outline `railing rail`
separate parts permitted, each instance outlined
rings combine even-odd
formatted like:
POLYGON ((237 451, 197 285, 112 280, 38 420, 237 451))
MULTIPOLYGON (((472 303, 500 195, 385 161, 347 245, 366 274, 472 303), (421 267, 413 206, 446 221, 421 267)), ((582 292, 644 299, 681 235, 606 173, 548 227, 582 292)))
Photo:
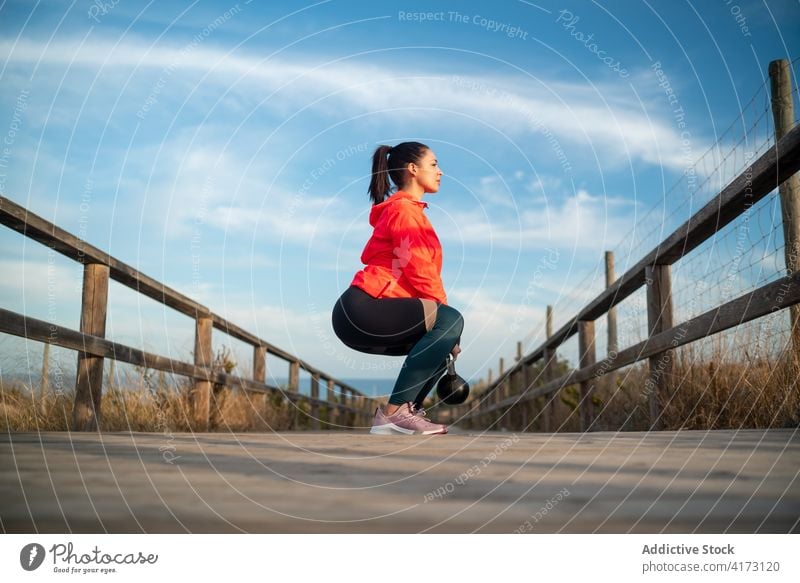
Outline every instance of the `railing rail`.
MULTIPOLYGON (((79 351, 73 430, 93 430, 99 426, 99 408, 102 391, 103 358, 107 358, 185 376, 194 380, 193 403, 195 422, 199 429, 209 428, 211 384, 224 385, 255 392, 283 392, 280 388, 266 384, 266 356, 271 355, 289 363, 289 390, 283 393, 293 402, 308 402, 314 415, 323 406, 338 412, 355 414, 354 423, 366 425, 373 401, 353 387, 318 369, 307 362, 273 345, 213 312, 208 308, 106 253, 5 197, 0 196, 0 223, 84 265, 83 300, 80 332, 5 310, 0 308, 0 331, 42 342, 79 351), (108 278, 196 320, 195 363, 191 364, 156 355, 105 339, 108 278), (212 327, 252 346, 254 350, 253 379, 211 371, 211 333, 212 327), (307 371, 312 377, 311 396, 299 394, 299 370, 307 371), (318 399, 320 381, 327 382, 326 400, 318 399), (336 386, 340 389, 337 399, 336 386)), ((311 419, 312 428, 320 427, 319 417, 311 419)), ((329 418, 327 426, 336 425, 329 418)))
MULTIPOLYGON (((462 422, 485 416, 554 392, 568 385, 581 384, 581 427, 586 431, 593 423, 593 413, 590 380, 647 358, 651 359, 651 377, 654 360, 673 349, 781 309, 792 309, 792 330, 794 351, 800 351, 800 326, 795 325, 800 313, 800 270, 796 253, 800 217, 790 213, 783 216, 787 242, 787 276, 750 292, 677 326, 672 321, 670 267, 710 238, 774 190, 790 180, 797 181, 796 173, 800 170, 800 125, 787 130, 774 145, 734 179, 716 196, 589 303, 564 325, 527 355, 519 357, 516 363, 493 379, 476 400, 451 410, 450 420, 462 422), (648 339, 595 363, 593 322, 644 286, 648 289, 648 339), (580 367, 556 379, 550 371, 557 348, 575 334, 579 334, 580 367), (522 387, 518 394, 507 396, 510 379, 522 375, 522 387), (543 379, 529 374, 528 367, 544 359, 543 379), (543 385, 533 386, 543 380, 543 385)), ((658 428, 657 390, 650 392, 650 411, 653 428, 658 428)), ((663 391, 666 375, 659 375, 654 383, 663 391)), ((797 205, 797 192, 792 192, 792 204, 797 205)))

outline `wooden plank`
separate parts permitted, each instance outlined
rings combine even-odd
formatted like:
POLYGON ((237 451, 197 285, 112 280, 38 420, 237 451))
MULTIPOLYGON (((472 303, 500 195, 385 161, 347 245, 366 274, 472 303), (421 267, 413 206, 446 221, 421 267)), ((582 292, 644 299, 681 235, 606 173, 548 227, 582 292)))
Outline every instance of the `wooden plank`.
MULTIPOLYGON (((77 351, 82 350, 93 355, 111 358, 134 365, 184 376, 194 379, 203 379, 213 383, 255 392, 272 392, 285 393, 278 387, 260 383, 244 378, 219 372, 214 372, 183 362, 148 353, 128 346, 52 324, 48 322, 25 316, 0 308, 0 331, 30 340, 48 343, 77 351)), ((308 396, 297 394, 284 394, 292 401, 312 401, 308 396)), ((356 411, 352 406, 340 405, 341 411, 356 411)), ((327 403, 319 401, 320 406, 327 403)))
POLYGON ((88 353, 140 366, 182 375, 193 378, 214 378, 192 365, 152 354, 101 338, 96 337, 29 317, 24 316, 0 308, 0 331, 32 340, 48 343, 77 351, 83 350, 88 353))
MULTIPOLYGON (((595 326, 593 321, 581 321, 579 324, 579 364, 581 369, 594 365, 596 361, 595 334, 595 326)), ((583 431, 589 431, 594 423, 594 408, 592 400, 595 392, 595 386, 591 379, 588 379, 580 382, 580 402, 579 406, 581 429, 583 431)))
POLYGON ((198 314, 206 314, 210 311, 204 306, 124 263, 42 218, 7 198, 0 196, 0 223, 12 228, 27 237, 37 241, 82 264, 100 264, 108 267, 110 278, 138 292, 170 307, 181 313, 193 318, 198 314))
MULTIPOLYGON (((619 352, 615 358, 608 358, 584 369, 574 370, 528 392, 521 400, 530 400, 572 384, 605 374, 667 350, 679 347, 767 315, 790 306, 800 304, 800 271, 789 276, 784 277, 741 296, 717 308, 708 311, 684 323, 673 327, 619 352)), ((510 404, 501 403, 483 411, 488 412, 510 404)), ((467 420, 473 415, 469 414, 467 420)))
POLYGON ((129 363, 138 366, 161 370, 194 378, 208 378, 192 365, 152 354, 104 339, 96 337, 29 317, 24 316, 0 308, 0 331, 31 340, 43 342, 78 351, 82 350, 88 353, 129 363))
MULTIPOLYGON (((95 431, 101 429, 101 405, 104 358, 99 356, 80 350, 77 359, 76 393, 72 417, 72 431, 95 431)), ((92 263, 84 265, 80 328, 83 333, 102 338, 105 334, 108 292, 109 269, 106 265, 92 263)))
MULTIPOLYGON (((478 431, 432 438, 369 438, 361 432, 315 433, 266 432, 169 435, 172 456, 164 456, 165 436, 159 432, 72 436, 66 432, 1 433, 0 460, 11 471, 0 471, 4 533, 27 533, 26 538, 72 539, 91 540, 98 537, 78 533, 235 533, 318 534, 389 533, 496 533, 508 540, 511 532, 556 533, 620 533, 669 533, 683 541, 691 531, 725 543, 729 533, 796 533, 800 491, 797 485, 798 433, 795 428, 664 432, 600 432, 590 435, 516 435, 478 431), (454 480, 482 460, 494 460, 469 480, 454 480)), ((451 578, 455 583, 488 580, 492 577, 451 578)), ((709 581, 750 581, 750 577, 719 577, 709 581)), ((662 574, 652 577, 653 583, 679 580, 662 574)), ((265 545, 264 559, 273 565, 272 548, 265 545)), ((634 577, 597 577, 601 580, 628 581, 634 577)), ((9 583, 35 578, 19 576, 5 579, 9 583)), ((475 562, 478 556, 461 554, 462 560, 475 562)), ((731 560, 749 560, 742 550, 731 560)), ((630 544, 628 557, 643 547, 630 544)), ((644 560, 697 560, 676 557, 644 560)), ((156 546, 151 536, 143 550, 156 546)), ((539 539, 531 538, 523 543, 532 547, 539 539)))

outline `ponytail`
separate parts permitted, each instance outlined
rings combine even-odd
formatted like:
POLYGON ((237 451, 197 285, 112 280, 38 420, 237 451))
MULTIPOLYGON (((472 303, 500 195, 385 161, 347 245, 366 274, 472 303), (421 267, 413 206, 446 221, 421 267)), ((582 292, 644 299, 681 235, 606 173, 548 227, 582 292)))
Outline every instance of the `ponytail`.
POLYGON ((405 168, 410 163, 418 163, 429 148, 424 144, 417 142, 404 142, 394 147, 382 145, 375 150, 372 161, 372 174, 368 192, 373 205, 383 203, 391 188, 389 178, 398 188, 402 188, 405 181, 405 168))
POLYGON ((374 151, 372 162, 372 176, 368 191, 373 204, 379 204, 384 201, 390 189, 387 157, 392 148, 391 146, 381 145, 374 151))

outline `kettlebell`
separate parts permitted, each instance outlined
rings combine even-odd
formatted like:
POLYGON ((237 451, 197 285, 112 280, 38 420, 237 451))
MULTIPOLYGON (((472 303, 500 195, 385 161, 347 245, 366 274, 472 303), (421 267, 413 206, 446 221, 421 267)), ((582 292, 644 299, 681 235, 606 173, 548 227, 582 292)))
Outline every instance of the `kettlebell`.
POLYGON ((454 364, 454 360, 451 354, 447 355, 447 373, 437 382, 437 394, 440 400, 449 405, 456 405, 465 402, 469 394, 469 385, 463 378, 456 374, 454 364))

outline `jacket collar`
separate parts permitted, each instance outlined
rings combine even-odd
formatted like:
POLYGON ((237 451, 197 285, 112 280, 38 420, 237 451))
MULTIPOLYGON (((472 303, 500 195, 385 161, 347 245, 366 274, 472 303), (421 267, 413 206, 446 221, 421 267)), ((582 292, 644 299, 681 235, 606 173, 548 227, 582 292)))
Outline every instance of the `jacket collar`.
POLYGON ((409 200, 419 205, 423 208, 427 208, 428 204, 420 200, 415 199, 412 195, 402 190, 398 190, 393 194, 391 195, 390 199, 396 199, 396 198, 409 200))

